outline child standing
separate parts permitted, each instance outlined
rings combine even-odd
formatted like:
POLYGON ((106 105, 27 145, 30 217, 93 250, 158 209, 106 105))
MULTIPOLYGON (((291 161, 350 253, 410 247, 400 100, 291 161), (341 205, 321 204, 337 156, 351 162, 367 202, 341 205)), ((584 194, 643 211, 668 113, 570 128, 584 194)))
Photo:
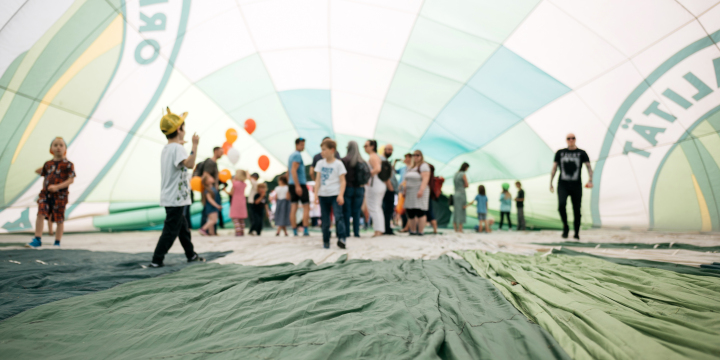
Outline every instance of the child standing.
POLYGON ((258 236, 261 235, 262 229, 263 229, 264 213, 267 212, 269 213, 269 209, 267 205, 266 200, 267 185, 265 183, 261 183, 257 185, 257 192, 254 197, 253 203, 251 209, 251 222, 252 226, 249 232, 251 235, 254 230, 258 236))
POLYGON ((219 216, 221 216, 222 205, 221 204, 221 199, 219 191, 215 185, 216 183, 214 178, 210 175, 206 174, 203 179, 204 190, 203 201, 204 206, 203 211, 207 219, 206 223, 201 228, 199 231, 200 234, 205 236, 212 235, 216 235, 215 225, 217 224, 219 216))
POLYGON ((291 199, 289 191, 287 175, 283 175, 278 178, 278 186, 275 188, 277 205, 275 211, 275 224, 278 228, 276 236, 279 236, 281 229, 284 233, 288 237, 287 226, 291 226, 290 219, 290 199, 291 199))
POLYGON ((253 221, 252 210, 254 202, 255 196, 257 194, 257 190, 259 175, 256 173, 252 173, 249 178, 250 184, 250 189, 248 193, 247 201, 248 207, 248 212, 250 215, 250 224, 251 230, 253 227, 253 221))
POLYGON ((73 183, 75 175, 73 163, 68 161, 65 157, 67 148, 65 141, 62 137, 56 137, 51 143, 50 152, 53 156, 53 159, 45 163, 42 168, 35 171, 44 178, 43 187, 39 195, 38 204, 38 212, 36 222, 35 236, 30 243, 25 246, 29 247, 38 248, 42 245, 41 238, 45 219, 47 219, 50 233, 52 233, 52 222, 57 223, 54 246, 60 246, 60 242, 64 231, 64 220, 65 208, 68 202, 69 191, 68 186, 73 183))
POLYGON ((244 195, 246 187, 245 181, 247 178, 247 173, 243 170, 237 170, 235 176, 232 180, 232 189, 227 193, 231 196, 230 217, 234 224, 235 232, 235 236, 244 236, 245 220, 247 217, 247 202, 244 195))
POLYGON ((509 187, 509 183, 503 183, 502 186, 503 190, 500 197, 500 217, 499 230, 501 230, 503 226, 503 221, 506 216, 509 224, 508 231, 510 231, 512 227, 512 223, 510 217, 511 206, 512 200, 510 192, 508 191, 509 187))
POLYGON ((344 194, 346 186, 345 175, 347 172, 343 163, 335 158, 336 144, 332 139, 325 139, 321 145, 321 154, 323 158, 316 165, 315 170, 316 174, 315 184, 316 204, 319 203, 320 207, 322 222, 323 243, 324 249, 329 249, 330 245, 330 238, 331 212, 334 213, 336 222, 336 230, 338 237, 337 246, 343 249, 346 249, 346 238, 347 236, 343 214, 342 207, 344 203, 344 194))
POLYGON ((484 231, 487 233, 491 233, 490 225, 487 219, 488 199, 485 192, 485 188, 483 185, 479 185, 478 189, 478 193, 472 202, 468 203, 465 207, 477 203, 476 209, 478 222, 478 232, 484 231))
POLYGON ((517 219, 518 223, 517 230, 525 230, 526 226, 524 216, 524 191, 520 181, 516 181, 515 184, 518 190, 517 196, 515 199, 516 203, 517 215, 517 219))
POLYGON ((184 124, 187 112, 179 116, 170 112, 167 107, 167 114, 162 117, 159 127, 168 140, 161 154, 161 189, 160 206, 165 207, 166 217, 161 235, 156 246, 150 268, 162 267, 164 258, 174 241, 178 237, 183 248, 188 262, 199 261, 205 261, 194 250, 188 223, 184 214, 185 207, 191 204, 190 194, 189 175, 188 169, 194 168, 199 137, 196 133, 192 138, 192 149, 189 157, 183 146, 185 133, 184 124))

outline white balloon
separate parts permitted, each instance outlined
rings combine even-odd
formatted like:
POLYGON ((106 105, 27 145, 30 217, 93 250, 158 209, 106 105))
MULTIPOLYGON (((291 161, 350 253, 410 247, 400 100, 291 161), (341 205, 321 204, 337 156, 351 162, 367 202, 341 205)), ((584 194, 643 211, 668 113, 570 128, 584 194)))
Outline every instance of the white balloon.
POLYGON ((227 156, 228 160, 234 165, 240 160, 240 154, 238 150, 233 147, 232 147, 228 149, 227 156))

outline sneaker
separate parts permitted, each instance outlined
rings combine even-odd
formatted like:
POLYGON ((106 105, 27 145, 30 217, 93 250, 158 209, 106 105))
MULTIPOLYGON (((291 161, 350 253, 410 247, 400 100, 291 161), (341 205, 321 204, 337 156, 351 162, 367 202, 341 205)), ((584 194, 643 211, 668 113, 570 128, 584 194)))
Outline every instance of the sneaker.
POLYGON ((188 259, 187 262, 205 262, 205 259, 201 257, 196 253, 195 253, 192 258, 188 259))
POLYGON ((580 241, 579 234, 575 234, 573 237, 576 241, 580 241))
POLYGON ((569 234, 569 229, 568 227, 564 227, 562 235, 562 238, 567 239, 569 234))
POLYGON ((303 236, 310 236, 309 232, 307 227, 303 229, 305 230, 304 231, 303 236))
POLYGON ((342 249, 346 249, 345 240, 346 239, 338 239, 337 244, 338 247, 342 249))
POLYGON ((292 228, 294 236, 298 236, 298 233, 297 228, 293 228, 293 230, 292 228))
POLYGON ((159 268, 164 266, 165 265, 161 263, 159 264, 151 262, 148 266, 148 267, 153 268, 159 268))
POLYGON ((37 248, 41 247, 42 243, 40 238, 36 237, 31 241, 31 242, 25 245, 25 247, 37 248))
POLYGON ((59 249, 60 245, 60 241, 56 240, 55 241, 53 246, 58 247, 59 249))
POLYGON ((323 248, 326 249, 330 249, 330 244, 328 243, 323 243, 323 248))

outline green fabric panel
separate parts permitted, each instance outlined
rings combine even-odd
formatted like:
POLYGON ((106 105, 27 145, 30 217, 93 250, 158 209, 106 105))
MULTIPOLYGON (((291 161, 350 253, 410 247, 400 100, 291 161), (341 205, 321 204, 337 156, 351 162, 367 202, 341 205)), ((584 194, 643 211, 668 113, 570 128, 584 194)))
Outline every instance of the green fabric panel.
MULTIPOLYGON (((20 194, 33 181, 37 180, 37 175, 34 171, 48 159, 49 142, 57 136, 62 136, 68 142, 73 139, 86 121, 87 116, 95 106, 110 80, 119 58, 120 46, 116 46, 87 65, 63 88, 53 100, 53 106, 49 106, 28 138, 14 164, 10 165, 7 177, 13 180, 8 182, 5 189, 5 198, 13 198, 20 194)), ((22 132, 17 132, 16 136, 21 136, 22 132)), ((15 149, 7 155, 12 156, 15 149)))
POLYGON ((460 82, 466 82, 499 46, 499 44, 477 37, 423 17, 419 17, 416 22, 403 54, 402 62, 460 82))
POLYGON ((490 279, 517 308, 548 331, 574 359, 716 359, 720 351, 720 323, 717 316, 720 311, 720 278, 685 274, 648 267, 635 267, 620 265, 593 257, 560 255, 556 254, 529 256, 515 255, 504 253, 488 254, 478 251, 460 251, 459 254, 469 261, 479 274, 490 279))
POLYGON ((309 260, 298 265, 286 264, 258 267, 235 265, 204 264, 161 277, 128 283, 109 290, 40 306, 0 323, 0 352, 11 358, 140 358, 321 359, 570 359, 552 338, 537 325, 530 322, 506 300, 489 281, 478 277, 466 262, 444 257, 437 260, 346 261, 344 256, 336 263, 316 265, 309 260))
MULTIPOLYGON (((430 118, 434 119, 446 104, 460 89, 463 85, 463 83, 402 63, 401 62, 398 66, 389 90, 386 96, 386 102, 388 102, 430 118)), ((378 127, 375 132, 383 131, 381 127, 385 122, 397 121, 405 123, 408 128, 416 125, 405 121, 402 119, 386 119, 382 111, 378 121, 378 127)))
POLYGON ((158 203, 146 202, 116 202, 110 203, 108 212, 111 214, 134 210, 151 208, 158 207, 158 203))
MULTIPOLYGON (((72 297, 104 290, 123 283, 153 277, 180 270, 188 265, 184 254, 170 254, 166 256, 165 267, 157 269, 142 268, 152 260, 152 253, 142 253, 136 254, 79 250, 65 250, 50 249, 41 251, 27 250, 5 250, 0 253, 0 271, 3 275, 0 285, 0 321, 40 305, 72 297), (20 262, 20 264, 8 262, 8 260, 20 262)), ((208 261, 225 256, 230 252, 214 252, 201 254, 208 261)))
MULTIPOLYGON (((119 212, 111 212, 109 215, 93 217, 93 226, 104 231, 112 231, 135 230, 143 229, 154 226, 159 225, 161 230, 166 217, 166 213, 165 208, 156 205, 149 208, 140 208, 119 212)), ((191 214, 197 214, 202 212, 202 202, 196 202, 191 205, 191 214)))
POLYGON ((713 252, 720 251, 720 246, 698 246, 689 244, 675 243, 658 243, 654 244, 642 243, 586 243, 567 241, 568 242, 544 243, 533 243, 538 245, 557 246, 566 246, 590 248, 616 248, 639 249, 678 249, 705 252, 713 252))
POLYGON ((681 146, 675 146, 660 170, 654 193, 652 229, 659 230, 677 230, 681 229, 698 231, 702 229, 702 220, 698 200, 692 178, 692 169, 681 146))
POLYGON ((701 268, 679 264, 637 259, 626 259, 622 258, 606 257, 574 251, 569 249, 564 248, 562 249, 554 249, 552 250, 554 254, 560 254, 576 256, 587 256, 601 259, 622 265, 641 267, 647 267, 666 270, 686 274, 702 276, 713 276, 720 277, 720 268, 707 268, 703 265, 701 268))
POLYGON ((6 88, 7 88, 17 69, 27 53, 27 51, 16 57, 13 61, 8 67, 0 78, 0 99, 4 94, 6 88))

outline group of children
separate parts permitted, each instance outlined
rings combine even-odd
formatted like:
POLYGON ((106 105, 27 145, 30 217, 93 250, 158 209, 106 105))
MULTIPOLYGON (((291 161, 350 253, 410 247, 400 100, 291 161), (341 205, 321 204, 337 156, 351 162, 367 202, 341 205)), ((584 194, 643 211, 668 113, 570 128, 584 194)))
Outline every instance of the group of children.
MULTIPOLYGON (((484 185, 479 185, 477 194, 473 201, 463 206, 466 208, 471 205, 476 204, 478 224, 477 231, 487 233, 491 232, 492 220, 487 218, 488 206, 488 199, 486 195, 486 191, 484 185)), ((499 198, 500 204, 500 221, 498 229, 501 230, 504 224, 504 219, 507 218, 509 231, 512 227, 512 222, 510 218, 510 214, 512 206, 512 197, 509 191, 509 183, 502 183, 502 191, 499 198)), ((518 225, 517 230, 525 230, 524 209, 524 191, 521 182, 517 181, 515 184, 518 190, 518 193, 515 199, 516 203, 518 225)))

